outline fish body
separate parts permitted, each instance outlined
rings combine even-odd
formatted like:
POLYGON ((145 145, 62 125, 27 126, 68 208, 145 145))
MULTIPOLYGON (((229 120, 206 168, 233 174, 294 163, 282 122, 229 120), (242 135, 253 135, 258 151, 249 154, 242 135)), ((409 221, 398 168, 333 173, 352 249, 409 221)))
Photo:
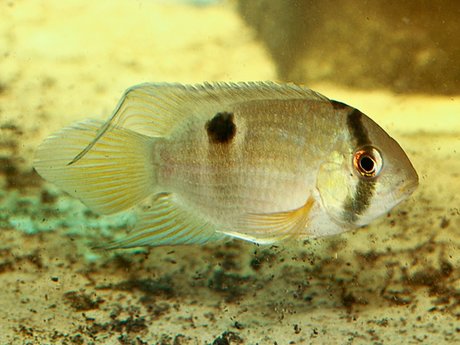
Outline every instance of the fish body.
POLYGON ((330 111, 330 104, 322 102, 312 102, 308 100, 265 100, 233 105, 225 109, 226 114, 233 114, 230 120, 236 127, 234 138, 222 143, 214 143, 205 130, 206 118, 177 133, 172 134, 170 140, 165 140, 159 148, 164 163, 159 170, 159 184, 178 195, 188 204, 203 212, 222 227, 229 227, 236 232, 239 220, 244 213, 269 214, 287 210, 294 210, 304 205, 315 188, 316 176, 322 161, 322 153, 331 151, 336 141, 345 139, 338 128, 327 124, 338 122, 339 118, 336 113, 330 111))
POLYGON ((138 219, 134 230, 125 238, 109 244, 109 248, 204 243, 235 237, 257 243, 274 243, 285 239, 327 236, 343 232, 366 224, 393 207, 412 193, 418 182, 417 174, 403 150, 384 130, 357 109, 329 99, 306 88, 290 84, 262 83, 215 84, 187 85, 175 84, 144 84, 128 89, 107 122, 85 121, 65 129, 47 139, 38 149, 35 165, 38 172, 98 212, 110 214, 138 205, 138 219))

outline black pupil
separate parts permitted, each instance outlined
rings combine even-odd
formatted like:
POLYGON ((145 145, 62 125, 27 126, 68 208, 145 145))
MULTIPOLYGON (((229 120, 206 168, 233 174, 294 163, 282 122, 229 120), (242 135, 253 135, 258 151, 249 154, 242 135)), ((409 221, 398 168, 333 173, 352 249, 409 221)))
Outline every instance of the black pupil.
POLYGON ((368 156, 362 156, 360 160, 360 166, 366 173, 370 173, 374 171, 374 163, 373 159, 368 156))

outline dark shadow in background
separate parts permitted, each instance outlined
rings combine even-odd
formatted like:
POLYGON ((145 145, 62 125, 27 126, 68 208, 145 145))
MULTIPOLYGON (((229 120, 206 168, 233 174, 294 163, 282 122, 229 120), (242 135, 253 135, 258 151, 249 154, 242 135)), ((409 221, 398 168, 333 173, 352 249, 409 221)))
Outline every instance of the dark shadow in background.
POLYGON ((333 0, 329 1, 295 0, 278 1, 274 0, 238 0, 238 7, 240 14, 249 25, 253 27, 270 52, 277 66, 278 77, 282 80, 309 83, 326 81, 347 86, 366 89, 384 88, 403 93, 456 94, 460 92, 460 48, 458 37, 460 30, 460 7, 457 2, 444 0, 400 1, 393 0, 385 1, 372 0, 362 1, 333 0))

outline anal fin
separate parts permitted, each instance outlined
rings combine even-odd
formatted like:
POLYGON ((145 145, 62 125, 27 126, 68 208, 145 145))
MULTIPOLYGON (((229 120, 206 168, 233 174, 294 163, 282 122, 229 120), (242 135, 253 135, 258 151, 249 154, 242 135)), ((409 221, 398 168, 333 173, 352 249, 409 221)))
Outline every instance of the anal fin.
POLYGON ((140 213, 135 228, 125 237, 119 240, 116 240, 101 248, 106 249, 129 248, 147 246, 152 247, 159 246, 172 245, 203 244, 220 240, 227 237, 223 234, 215 231, 214 226, 201 217, 186 209, 177 202, 174 194, 170 193, 162 193, 157 195, 151 206, 151 208, 140 213))
POLYGON ((305 204, 298 208, 293 210, 275 213, 247 214, 241 219, 239 227, 237 231, 223 232, 224 234, 259 244, 270 244, 290 238, 298 237, 304 230, 308 222, 308 218, 311 210, 314 204, 314 199, 309 197, 305 204))

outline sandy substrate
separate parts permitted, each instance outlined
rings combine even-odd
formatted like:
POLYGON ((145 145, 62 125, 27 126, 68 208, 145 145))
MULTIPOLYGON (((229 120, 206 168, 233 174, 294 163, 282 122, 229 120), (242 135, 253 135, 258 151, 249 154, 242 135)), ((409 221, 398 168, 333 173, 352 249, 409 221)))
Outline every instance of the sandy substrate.
POLYGON ((89 116, 106 119, 125 87, 145 81, 274 80, 274 67, 267 54, 230 6, 192 7, 143 2, 88 1, 0 2, 0 11, 0 302, 0 344, 314 344, 440 344, 460 342, 460 118, 459 97, 397 96, 381 91, 356 91, 339 89, 330 85, 314 85, 315 90, 353 105, 370 115, 394 136, 406 150, 419 173, 421 186, 412 197, 389 214, 365 229, 335 237, 278 247, 260 247, 237 241, 218 246, 157 248, 149 250, 100 252, 91 250, 92 245, 124 231, 125 220, 121 217, 99 217, 74 200, 40 179, 31 169, 32 152, 37 143, 56 129, 89 116))

